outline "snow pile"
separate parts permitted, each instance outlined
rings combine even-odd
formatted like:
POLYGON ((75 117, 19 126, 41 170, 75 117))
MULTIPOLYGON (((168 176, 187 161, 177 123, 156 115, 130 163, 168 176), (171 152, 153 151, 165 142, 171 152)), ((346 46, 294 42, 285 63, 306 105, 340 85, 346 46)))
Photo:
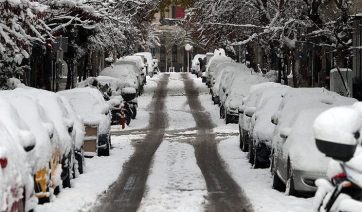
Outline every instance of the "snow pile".
POLYGON ((99 134, 105 134, 109 133, 110 127, 110 114, 109 107, 106 103, 101 94, 97 89, 91 88, 78 88, 57 92, 61 95, 67 97, 73 106, 78 115, 79 115, 84 119, 84 124, 89 125, 99 125, 99 134))
POLYGON ((205 196, 208 194, 205 180, 197 163, 193 147, 191 145, 182 143, 163 141, 154 155, 153 164, 148 178, 146 183, 147 191, 144 196, 138 211, 142 212, 147 211, 156 211, 160 212, 173 211, 203 211, 206 204, 205 196))
POLYGON ((205 72, 207 77, 209 77, 213 76, 213 73, 217 65, 223 63, 227 63, 236 62, 233 59, 224 55, 224 56, 218 54, 214 56, 213 56, 208 62, 206 66, 206 70, 205 72))

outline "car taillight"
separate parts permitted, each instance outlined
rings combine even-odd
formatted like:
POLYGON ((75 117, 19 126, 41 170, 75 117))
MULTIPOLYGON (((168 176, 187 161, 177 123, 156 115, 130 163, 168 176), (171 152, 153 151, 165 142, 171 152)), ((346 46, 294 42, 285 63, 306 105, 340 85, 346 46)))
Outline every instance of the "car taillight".
POLYGON ((346 177, 346 175, 343 171, 342 173, 338 174, 333 177, 333 179, 344 178, 346 177))
POLYGON ((8 163, 7 158, 0 158, 0 165, 2 169, 6 168, 7 164, 8 163))

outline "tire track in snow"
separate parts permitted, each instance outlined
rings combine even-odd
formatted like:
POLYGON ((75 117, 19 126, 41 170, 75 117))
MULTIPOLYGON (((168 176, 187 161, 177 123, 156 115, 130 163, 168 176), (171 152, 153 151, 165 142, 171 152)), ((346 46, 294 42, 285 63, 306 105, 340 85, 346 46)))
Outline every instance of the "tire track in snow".
POLYGON ((206 208, 206 211, 213 212, 231 212, 235 211, 250 212, 252 211, 250 204, 244 193, 243 193, 238 185, 231 177, 224 168, 217 150, 217 143, 213 129, 215 127, 211 120, 209 115, 202 106, 198 97, 199 91, 195 88, 193 80, 189 78, 189 75, 185 74, 183 76, 186 93, 191 110, 197 125, 198 131, 196 139, 197 140, 194 144, 197 163, 202 171, 206 181, 208 192, 208 197, 209 203, 206 208))
POLYGON ((134 145, 136 149, 134 155, 130 158, 129 162, 124 165, 123 171, 116 183, 112 185, 107 193, 100 199, 100 205, 96 206, 92 211, 99 212, 123 212, 123 211, 127 212, 136 211, 139 207, 141 201, 145 190, 146 181, 149 173, 148 173, 152 158, 157 149, 163 140, 165 129, 167 126, 167 118, 164 110, 165 108, 165 98, 167 94, 167 89, 169 75, 165 75, 159 82, 157 90, 154 95, 153 100, 151 104, 154 112, 150 114, 149 130, 143 141, 135 144, 134 145))

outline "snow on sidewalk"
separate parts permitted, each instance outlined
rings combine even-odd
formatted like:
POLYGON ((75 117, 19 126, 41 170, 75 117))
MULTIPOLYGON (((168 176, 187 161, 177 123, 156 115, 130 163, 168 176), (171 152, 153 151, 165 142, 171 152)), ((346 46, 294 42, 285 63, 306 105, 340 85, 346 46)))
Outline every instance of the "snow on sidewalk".
POLYGON ((253 169, 247 159, 247 153, 242 152, 239 147, 239 137, 235 137, 223 141, 219 143, 218 150, 221 157, 226 163, 228 170, 232 177, 245 193, 253 206, 254 212, 301 212, 312 211, 313 202, 313 198, 298 198, 291 196, 285 196, 285 194, 272 189, 272 178, 270 173, 270 169, 253 169))
POLYGON ((189 144, 165 141, 164 140, 154 155, 153 163, 146 185, 146 193, 142 200, 139 210, 139 212, 154 212, 183 211, 187 212, 200 211, 204 211, 204 207, 207 203, 205 199, 207 195, 207 190, 206 183, 200 169, 199 168, 194 153, 194 148, 189 144))
POLYGON ((55 201, 42 205, 37 205, 36 210, 38 212, 72 212, 89 211, 96 202, 99 195, 107 191, 110 185, 117 180, 123 168, 123 164, 129 159, 134 152, 134 148, 131 144, 131 140, 124 136, 112 136, 112 144, 114 148, 111 149, 110 156, 106 157, 101 157, 85 158, 86 165, 84 168, 84 174, 79 175, 79 176, 71 181, 72 188, 66 188, 61 191, 54 200, 55 201))

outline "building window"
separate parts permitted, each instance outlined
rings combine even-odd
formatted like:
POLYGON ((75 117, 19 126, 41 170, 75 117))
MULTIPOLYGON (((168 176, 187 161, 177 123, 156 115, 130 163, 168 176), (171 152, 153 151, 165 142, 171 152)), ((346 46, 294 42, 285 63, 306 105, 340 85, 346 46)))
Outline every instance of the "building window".
POLYGON ((172 18, 175 19, 176 17, 176 6, 172 6, 172 18))
POLYGON ((177 46, 175 45, 173 45, 172 50, 172 62, 177 62, 177 46))

